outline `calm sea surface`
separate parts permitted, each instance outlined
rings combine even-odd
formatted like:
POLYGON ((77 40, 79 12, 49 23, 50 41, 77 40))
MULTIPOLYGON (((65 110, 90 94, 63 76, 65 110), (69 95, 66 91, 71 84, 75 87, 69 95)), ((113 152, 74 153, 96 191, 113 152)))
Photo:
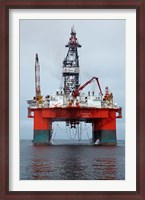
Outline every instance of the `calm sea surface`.
POLYGON ((20 145, 20 179, 23 180, 118 180, 125 179, 125 142, 120 140, 117 146, 95 146, 85 143, 88 141, 82 141, 78 144, 67 141, 54 141, 56 145, 46 146, 33 146, 33 143, 29 140, 21 140, 20 145), (63 144, 65 142, 70 144, 63 144))

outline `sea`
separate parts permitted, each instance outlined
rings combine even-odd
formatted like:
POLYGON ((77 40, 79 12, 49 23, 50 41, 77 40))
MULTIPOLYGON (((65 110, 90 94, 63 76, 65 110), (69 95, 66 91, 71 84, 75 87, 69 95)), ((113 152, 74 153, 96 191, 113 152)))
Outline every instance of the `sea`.
POLYGON ((117 146, 96 146, 92 144, 86 140, 79 141, 59 140, 55 140, 52 145, 46 146, 34 146, 31 140, 20 140, 20 179, 23 180, 125 180, 125 140, 118 140, 117 146))

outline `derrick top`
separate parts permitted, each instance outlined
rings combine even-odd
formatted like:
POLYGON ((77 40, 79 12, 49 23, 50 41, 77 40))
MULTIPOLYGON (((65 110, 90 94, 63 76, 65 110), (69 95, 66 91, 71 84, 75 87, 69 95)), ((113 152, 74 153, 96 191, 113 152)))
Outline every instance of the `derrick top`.
POLYGON ((78 41, 76 35, 76 31, 74 29, 74 25, 71 29, 71 34, 70 32, 71 36, 69 39, 69 41, 67 45, 64 46, 66 47, 75 48, 80 47, 81 47, 81 46, 78 41))

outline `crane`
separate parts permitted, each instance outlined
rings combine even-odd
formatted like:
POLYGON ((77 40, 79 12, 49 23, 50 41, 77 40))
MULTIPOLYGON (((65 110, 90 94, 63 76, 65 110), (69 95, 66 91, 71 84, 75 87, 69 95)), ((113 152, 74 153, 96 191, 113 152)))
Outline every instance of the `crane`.
POLYGON ((35 93, 36 97, 35 95, 36 99, 39 99, 41 96, 40 81, 40 66, 37 52, 36 54, 35 61, 35 93))
POLYGON ((34 100, 36 100, 38 106, 43 102, 42 98, 44 97, 42 96, 41 96, 40 81, 40 67, 38 55, 36 52, 35 63, 35 95, 34 100))
POLYGON ((91 79, 81 86, 75 89, 72 94, 75 99, 78 95, 79 97, 79 92, 82 90, 89 84, 95 80, 96 80, 98 86, 100 91, 100 94, 103 95, 100 85, 99 81, 97 77, 92 77, 91 79))

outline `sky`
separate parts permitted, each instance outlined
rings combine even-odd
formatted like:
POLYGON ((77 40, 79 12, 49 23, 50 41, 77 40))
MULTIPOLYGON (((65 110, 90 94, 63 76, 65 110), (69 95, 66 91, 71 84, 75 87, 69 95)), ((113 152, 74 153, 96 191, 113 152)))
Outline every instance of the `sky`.
MULTIPOLYGON (((114 97, 114 101, 123 109, 123 115, 122 119, 117 119, 117 139, 125 139, 125 20, 36 20, 32 20, 20 20, 20 139, 33 139, 33 119, 27 118, 27 100, 32 99, 35 95, 35 54, 38 53, 40 65, 40 75, 41 91, 42 95, 55 94, 55 91, 62 85, 62 63, 69 49, 64 46, 67 44, 70 37, 71 27, 73 26, 76 31, 78 40, 82 47, 78 49, 80 69, 80 84, 83 84, 94 76, 98 77, 103 93, 105 92, 105 87, 108 86, 114 97)), ((68 137, 64 129, 64 124, 59 123, 59 127, 55 122, 54 126, 55 132, 55 139, 67 139, 68 137)), ((91 132, 90 127, 87 127, 89 131, 81 136, 85 139, 91 138, 91 132)), ((87 87, 87 91, 92 89, 96 86, 92 84, 87 87)))

